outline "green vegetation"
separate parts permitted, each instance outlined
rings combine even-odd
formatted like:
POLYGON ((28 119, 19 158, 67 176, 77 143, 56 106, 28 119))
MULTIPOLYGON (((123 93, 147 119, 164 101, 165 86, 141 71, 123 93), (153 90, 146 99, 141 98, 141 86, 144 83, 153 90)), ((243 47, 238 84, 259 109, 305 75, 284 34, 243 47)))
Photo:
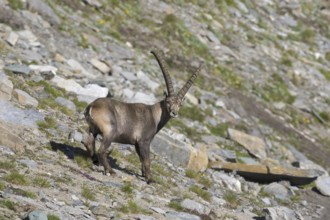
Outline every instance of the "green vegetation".
POLYGON ((193 106, 183 105, 185 106, 182 106, 179 112, 179 115, 183 117, 190 118, 188 119, 194 120, 199 122, 203 122, 205 117, 204 116, 200 109, 193 106))
POLYGON ((242 81, 241 77, 233 73, 233 71, 225 67, 218 65, 214 70, 214 71, 215 76, 218 76, 230 85, 237 88, 241 88, 242 86, 242 81))
MULTIPOLYGON (((327 52, 325 53, 325 58, 327 61, 330 61, 330 51, 327 52)), ((1 49, 0 50, 1 51, 1 49)), ((0 47, 1 48, 1 47, 0 47)))
POLYGON ((15 167, 16 167, 14 162, 13 161, 9 161, 7 160, 5 161, 0 161, 0 169, 3 169, 8 171, 9 170, 11 171, 15 169, 15 167))
POLYGON ((184 210, 184 209, 178 201, 173 201, 175 200, 171 201, 168 203, 168 207, 169 207, 175 210, 180 212, 184 210))
POLYGON ((4 207, 11 210, 16 211, 15 205, 16 207, 16 205, 13 201, 9 200, 0 200, 0 207, 4 207))
POLYGON ((203 135, 197 131, 196 130, 196 129, 190 126, 190 127, 185 124, 185 123, 180 120, 173 119, 169 121, 166 126, 171 127, 177 127, 180 133, 182 133, 192 140, 197 141, 201 139, 201 135, 203 135))
POLYGON ((11 8, 15 10, 19 10, 24 9, 24 5, 23 1, 19 0, 8 0, 8 3, 11 8))
POLYGON ((129 213, 136 214, 140 213, 145 214, 149 214, 151 213, 137 205, 136 202, 135 202, 131 200, 130 199, 127 203, 127 205, 124 205, 119 208, 119 212, 120 211, 124 213, 129 213))
POLYGON ((33 184, 36 186, 37 186, 44 188, 49 188, 51 186, 48 180, 42 177, 37 177, 33 180, 33 184))
POLYGON ((0 191, 3 191, 6 187, 5 183, 4 182, 0 182, 0 191))
POLYGON ((44 119, 44 121, 37 121, 37 125, 38 125, 40 131, 45 132, 49 137, 50 133, 46 130, 51 129, 56 129, 57 125, 56 121, 53 117, 49 116, 46 116, 44 119))
POLYGON ((125 182, 125 184, 121 187, 121 191, 129 195, 132 195, 133 194, 133 190, 134 190, 133 186, 131 182, 125 182))
POLYGON ((16 171, 14 171, 9 174, 5 175, 4 178, 7 182, 9 182, 13 184, 20 185, 29 185, 29 183, 25 176, 21 174, 16 171))
POLYGON ((322 75, 326 78, 326 80, 330 81, 330 70, 326 70, 322 68, 319 69, 319 70, 322 75))
POLYGON ((223 137, 227 137, 227 131, 229 127, 229 124, 227 123, 223 123, 221 124, 220 124, 216 126, 209 125, 207 126, 210 131, 213 135, 223 137))
MULTIPOLYGON (((315 40, 315 31, 311 29, 307 28, 308 29, 305 29, 296 34, 289 34, 289 39, 296 41, 301 41, 306 43, 313 44, 315 40)), ((299 26, 301 26, 300 24, 299 26)))
POLYGON ((91 168, 92 165, 89 157, 82 155, 76 155, 74 156, 74 160, 79 166, 80 167, 85 169, 90 168, 91 168))
POLYGON ((48 220, 62 220, 57 216, 52 214, 48 214, 47 217, 48 220))
POLYGON ((289 57, 290 56, 284 55, 283 55, 280 62, 281 64, 287 66, 288 67, 292 67, 293 66, 292 61, 289 57))
POLYGON ((207 191, 202 189, 196 185, 192 185, 189 189, 191 191, 195 193, 200 197, 204 199, 206 201, 210 201, 211 199, 211 194, 207 191))
POLYGON ((206 188, 210 188, 212 186, 212 182, 204 173, 198 172, 188 169, 187 169, 185 173, 186 176, 190 178, 194 179, 199 183, 206 187, 206 188))
POLYGON ((82 112, 85 108, 87 105, 87 103, 79 101, 77 97, 74 97, 73 101, 72 99, 73 102, 76 106, 78 112, 82 112))
POLYGON ((323 111, 319 113, 320 116, 324 121, 329 122, 330 120, 330 116, 328 112, 324 111, 323 111))
POLYGON ((272 102, 277 102, 282 101, 286 103, 291 104, 295 101, 295 96, 291 95, 284 80, 282 79, 280 75, 276 74, 272 74, 270 80, 268 81, 272 83, 267 83, 259 88, 258 89, 255 85, 254 88, 255 92, 259 94, 265 101, 272 102))
POLYGON ((237 196, 237 193, 234 192, 229 190, 230 191, 226 191, 223 197, 223 198, 231 208, 235 208, 240 204, 239 200, 237 196))
POLYGON ((95 192, 92 191, 91 188, 85 185, 84 184, 81 188, 81 195, 85 198, 89 200, 95 201, 96 197, 95 199, 95 192))

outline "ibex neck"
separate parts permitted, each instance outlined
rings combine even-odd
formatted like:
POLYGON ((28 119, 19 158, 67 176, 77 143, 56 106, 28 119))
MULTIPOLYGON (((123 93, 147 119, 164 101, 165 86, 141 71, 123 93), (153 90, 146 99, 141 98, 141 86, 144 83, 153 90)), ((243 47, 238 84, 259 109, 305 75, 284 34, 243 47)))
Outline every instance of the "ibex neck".
POLYGON ((154 105, 153 108, 154 115, 155 121, 157 125, 157 132, 163 128, 170 119, 171 118, 166 108, 166 105, 165 100, 162 100, 154 105))

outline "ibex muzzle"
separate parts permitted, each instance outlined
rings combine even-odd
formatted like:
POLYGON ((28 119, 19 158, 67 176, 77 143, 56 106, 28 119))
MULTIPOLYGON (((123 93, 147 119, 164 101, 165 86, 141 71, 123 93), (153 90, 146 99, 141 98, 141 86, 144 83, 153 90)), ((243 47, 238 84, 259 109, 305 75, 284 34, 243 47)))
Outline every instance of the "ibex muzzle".
POLYGON ((154 137, 172 117, 177 117, 184 97, 196 78, 200 70, 201 65, 176 95, 174 93, 173 85, 166 66, 163 57, 159 52, 151 51, 157 60, 163 74, 166 83, 167 91, 165 98, 161 101, 152 105, 148 105, 140 103, 126 103, 110 98, 100 98, 94 101, 87 106, 84 113, 87 122, 89 126, 89 135, 84 144, 91 157, 96 158, 95 151, 95 138, 100 133, 103 137, 102 142, 97 154, 98 161, 104 166, 104 173, 114 174, 115 173, 112 169, 107 158, 108 154, 113 149, 109 148, 112 142, 134 145, 142 165, 142 176, 146 178, 147 183, 151 183, 150 160, 150 144, 154 137))

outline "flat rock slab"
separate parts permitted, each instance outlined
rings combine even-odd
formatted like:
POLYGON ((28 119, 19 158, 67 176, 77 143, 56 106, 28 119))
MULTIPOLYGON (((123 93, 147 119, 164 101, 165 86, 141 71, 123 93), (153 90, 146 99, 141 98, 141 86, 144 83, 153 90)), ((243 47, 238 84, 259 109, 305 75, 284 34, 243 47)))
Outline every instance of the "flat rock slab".
POLYGON ((249 153, 260 159, 264 159, 267 157, 266 152, 266 146, 265 142, 261 139, 257 137, 249 135, 243 132, 236 130, 232 129, 228 129, 228 135, 230 139, 235 141, 240 144, 249 151, 249 153))
POLYGON ((19 136, 14 133, 14 131, 7 126, 5 126, 0 120, 0 145, 6 146, 14 151, 19 153, 23 153, 25 150, 25 148, 24 148, 26 144, 25 143, 19 136))
POLYGON ((237 163, 221 162, 218 161, 210 163, 210 167, 214 169, 218 169, 230 172, 235 171, 239 175, 243 176, 245 178, 253 181, 264 182, 270 182, 274 181, 287 180, 291 182, 292 184, 297 185, 307 184, 315 180, 315 179, 320 176, 324 174, 318 170, 307 169, 289 168, 284 167, 280 166, 262 165, 254 165, 237 163))

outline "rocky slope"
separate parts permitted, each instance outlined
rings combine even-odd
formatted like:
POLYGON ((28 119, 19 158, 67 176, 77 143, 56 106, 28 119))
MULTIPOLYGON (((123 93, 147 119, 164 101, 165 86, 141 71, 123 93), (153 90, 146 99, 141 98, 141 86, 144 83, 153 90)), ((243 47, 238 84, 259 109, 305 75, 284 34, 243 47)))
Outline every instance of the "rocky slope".
POLYGON ((329 219, 330 194, 328 173, 330 168, 329 110, 330 76, 330 1, 290 0, 245 1, 241 0, 206 1, 164 0, 123 1, 109 0, 0 0, 0 205, 0 219, 228 219, 329 219), (101 167, 94 166, 81 143, 87 130, 82 114, 85 105, 98 97, 110 96, 130 102, 152 103, 163 98, 164 81, 157 63, 149 52, 153 47, 163 51, 176 89, 180 88, 200 63, 204 63, 202 72, 189 92, 178 119, 172 119, 156 137, 152 144, 152 171, 155 183, 149 185, 144 182, 140 172, 140 162, 132 146, 117 144, 109 159, 116 171, 117 176, 103 176, 101 167))

